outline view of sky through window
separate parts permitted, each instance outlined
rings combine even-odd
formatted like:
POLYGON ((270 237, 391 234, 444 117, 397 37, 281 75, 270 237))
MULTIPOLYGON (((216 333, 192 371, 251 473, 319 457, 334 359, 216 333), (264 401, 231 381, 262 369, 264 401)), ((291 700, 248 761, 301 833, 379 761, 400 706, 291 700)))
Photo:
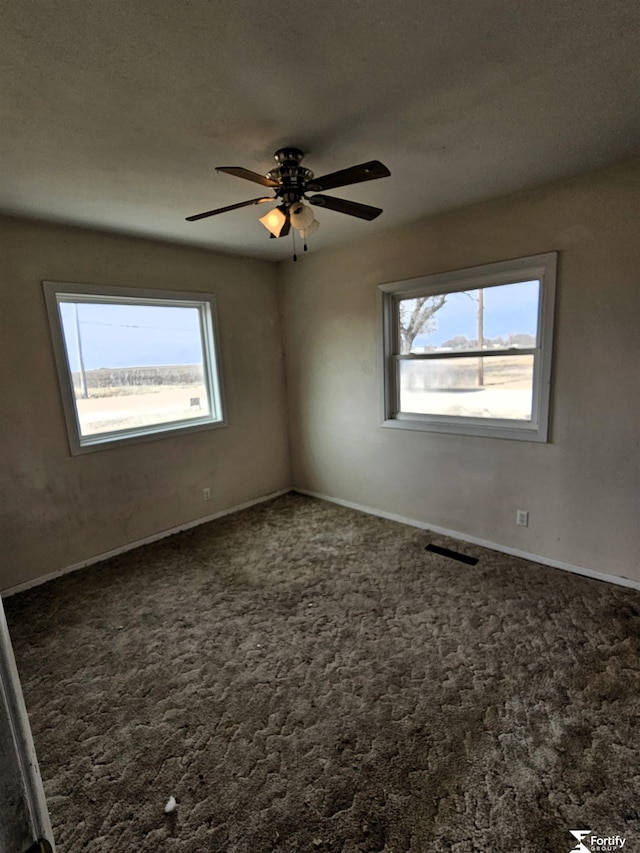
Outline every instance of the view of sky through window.
POLYGON ((532 415, 534 360, 533 355, 517 352, 537 345, 540 283, 537 279, 470 290, 446 292, 399 300, 398 314, 404 354, 429 359, 399 361, 398 368, 401 411, 442 416, 529 421, 532 415), (411 342, 408 331, 425 306, 428 310, 423 325, 411 342), (465 352, 487 351, 487 357, 465 357, 465 352))
POLYGON ((74 371, 79 369, 76 324, 76 310, 85 369, 167 365, 202 364, 203 358, 200 330, 200 313, 197 307, 179 306, 163 306, 117 303, 79 302, 60 302, 60 310, 70 367, 74 371))
MULTIPOLYGON (((529 345, 534 345, 538 322, 539 281, 528 281, 517 283, 484 288, 482 292, 483 308, 483 338, 484 342, 499 341, 505 345, 518 345, 518 335, 533 338, 529 345)), ((449 293, 444 305, 434 314, 427 329, 417 335, 413 343, 412 352, 424 347, 435 348, 445 348, 460 347, 463 343, 461 338, 467 338, 469 342, 478 341, 479 290, 449 293)), ((402 301, 409 311, 415 299, 408 299, 402 301)), ((526 345, 526 338, 521 336, 519 346, 526 345)))
POLYGON ((215 383, 215 360, 211 342, 210 316, 204 302, 196 300, 182 304, 154 302, 144 298, 75 299, 73 294, 58 296, 57 304, 75 415, 81 447, 110 436, 129 437, 182 425, 220 422, 219 405, 215 383))
POLYGON ((557 252, 542 254, 380 284, 384 369, 383 426, 402 429, 546 442, 548 435, 557 252))

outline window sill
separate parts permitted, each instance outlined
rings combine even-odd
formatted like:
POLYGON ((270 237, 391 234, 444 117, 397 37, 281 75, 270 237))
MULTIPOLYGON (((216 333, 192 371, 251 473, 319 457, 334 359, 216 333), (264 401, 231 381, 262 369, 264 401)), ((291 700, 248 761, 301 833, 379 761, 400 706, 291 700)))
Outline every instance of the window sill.
POLYGON ((537 428, 529 423, 518 425, 503 422, 483 423, 473 419, 461 419, 459 423, 447 420, 426 419, 422 417, 406 415, 400 415, 396 417, 383 420, 380 427, 395 429, 438 433, 503 439, 543 443, 547 443, 547 435, 546 430, 537 428))

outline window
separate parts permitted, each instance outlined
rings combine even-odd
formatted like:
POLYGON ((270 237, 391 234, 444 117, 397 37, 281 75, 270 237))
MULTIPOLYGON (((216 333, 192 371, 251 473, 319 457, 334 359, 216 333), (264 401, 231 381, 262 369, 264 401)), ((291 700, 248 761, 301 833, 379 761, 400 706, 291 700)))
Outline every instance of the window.
POLYGON ((170 433, 199 430, 224 425, 215 343, 215 314, 213 297, 206 294, 156 291, 51 282, 43 282, 64 411, 72 454, 101 449, 128 441, 146 440, 170 433))
POLYGON ((545 442, 547 438, 557 252, 382 285, 382 303, 384 355, 384 426, 389 427, 497 437, 545 442))

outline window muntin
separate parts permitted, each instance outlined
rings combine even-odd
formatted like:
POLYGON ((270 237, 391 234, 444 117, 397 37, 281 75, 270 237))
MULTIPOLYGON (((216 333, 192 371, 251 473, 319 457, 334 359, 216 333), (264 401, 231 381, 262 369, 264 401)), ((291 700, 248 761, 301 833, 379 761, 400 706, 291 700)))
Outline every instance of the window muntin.
POLYGON ((102 448, 126 441, 147 439, 171 432, 206 428, 223 424, 214 333, 215 319, 213 296, 202 294, 140 290, 45 282, 44 286, 72 454, 102 448))
POLYGON ((384 426, 547 441, 548 409, 556 261, 556 253, 543 255, 381 286, 384 335, 384 426))

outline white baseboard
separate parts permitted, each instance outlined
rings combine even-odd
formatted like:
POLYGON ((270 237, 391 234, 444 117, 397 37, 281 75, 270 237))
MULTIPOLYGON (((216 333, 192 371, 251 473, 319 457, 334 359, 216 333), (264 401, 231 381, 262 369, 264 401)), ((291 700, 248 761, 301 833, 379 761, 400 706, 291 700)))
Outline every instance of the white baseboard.
POLYGON ((289 487, 217 512, 208 516, 191 521, 132 542, 55 571, 2 591, 0 594, 3 599, 12 595, 29 589, 51 580, 136 548, 156 541, 184 530, 192 528, 216 519, 245 509, 257 504, 273 499, 292 491, 292 487, 289 487))
POLYGON ((48 581, 141 546, 227 515, 234 513, 293 491, 363 512, 474 544, 534 562, 601 581, 640 590, 640 582, 623 577, 604 573, 512 548, 493 542, 403 516, 320 493, 292 486, 251 500, 196 520, 179 525, 90 558, 2 591, 0 595, 4 598, 42 584, 48 581))
POLYGON ((601 581, 640 590, 640 581, 634 580, 589 569, 519 550, 453 530, 447 529, 417 520, 316 492, 294 487, 294 491, 366 513, 450 537, 462 541, 467 542, 534 562, 601 581))

